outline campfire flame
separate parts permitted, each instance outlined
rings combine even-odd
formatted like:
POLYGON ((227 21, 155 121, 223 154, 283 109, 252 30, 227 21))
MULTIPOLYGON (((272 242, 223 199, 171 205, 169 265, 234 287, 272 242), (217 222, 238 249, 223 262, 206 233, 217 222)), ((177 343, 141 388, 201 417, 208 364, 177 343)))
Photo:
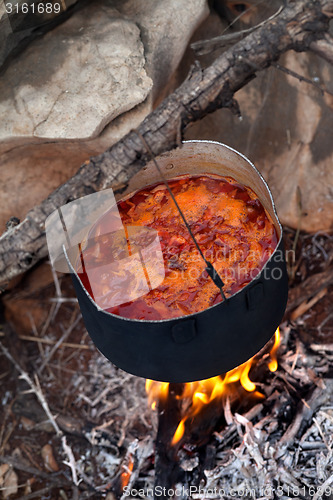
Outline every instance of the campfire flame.
POLYGON ((165 382, 157 382, 146 378, 146 382, 145 386, 146 392, 148 395, 148 401, 154 411, 156 409, 157 403, 160 400, 165 399, 168 397, 169 389, 169 383, 165 382))
POLYGON ((270 364, 269 362, 268 367, 271 372, 275 372, 276 371, 278 367, 277 356, 277 352, 280 342, 280 331, 279 327, 278 327, 275 333, 275 341, 270 353, 271 359, 270 364))
POLYGON ((134 462, 132 458, 130 458, 128 463, 126 467, 125 465, 122 466, 123 470, 120 475, 121 483, 122 490, 128 485, 130 477, 132 473, 134 466, 134 462))
MULTIPOLYGON (((245 391, 253 393, 256 397, 263 398, 263 394, 256 390, 256 384, 249 378, 249 373, 255 359, 255 356, 241 365, 221 376, 217 376, 204 380, 184 384, 184 389, 181 395, 175 397, 178 399, 189 402, 185 416, 181 419, 173 436, 171 443, 174 446, 180 441, 184 434, 186 420, 192 420, 202 409, 202 408, 218 398, 231 394, 233 384, 239 383, 245 391)), ((146 391, 148 395, 148 401, 152 408, 155 409, 159 401, 165 401, 169 394, 169 383, 163 382, 159 382, 148 379, 146 381, 146 391)), ((270 352, 270 360, 267 366, 271 372, 275 372, 278 366, 277 357, 277 352, 280 342, 280 331, 277 327, 273 346, 270 352)))

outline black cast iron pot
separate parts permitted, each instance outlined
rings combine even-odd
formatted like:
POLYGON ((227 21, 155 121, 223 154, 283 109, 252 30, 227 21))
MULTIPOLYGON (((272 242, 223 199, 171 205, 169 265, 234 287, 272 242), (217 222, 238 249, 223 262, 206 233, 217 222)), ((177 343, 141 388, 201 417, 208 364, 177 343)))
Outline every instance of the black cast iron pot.
MULTIPOLYGON (((282 228, 276 214, 274 203, 267 184, 255 167, 248 159, 228 146, 213 141, 191 141, 183 143, 182 147, 162 155, 157 160, 166 178, 170 179, 182 174, 217 174, 231 177, 254 190, 271 218, 277 231, 279 239, 277 247, 259 274, 244 288, 225 301, 215 305, 201 312, 179 318, 159 321, 126 319, 99 309, 82 284, 69 261, 73 281, 86 328, 97 347, 115 365, 132 374, 160 381, 175 382, 187 382, 209 378, 226 372, 243 363, 255 354, 269 341, 282 319, 287 302, 288 286, 282 239, 282 228)), ((162 180, 152 161, 132 179, 127 190, 122 196, 162 180)))

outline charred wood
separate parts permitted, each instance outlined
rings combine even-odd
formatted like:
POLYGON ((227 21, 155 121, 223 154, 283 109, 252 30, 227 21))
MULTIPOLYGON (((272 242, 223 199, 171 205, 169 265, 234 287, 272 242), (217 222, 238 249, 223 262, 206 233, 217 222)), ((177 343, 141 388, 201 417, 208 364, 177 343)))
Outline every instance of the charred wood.
MULTIPOLYGON (((168 398, 159 401, 158 412, 159 421, 156 441, 155 464, 155 487, 165 488, 165 491, 172 488, 182 473, 177 458, 178 446, 171 446, 173 436, 181 419, 181 406, 180 402, 177 398, 183 391, 183 384, 170 384, 169 389, 169 394, 168 398)), ((161 498, 168 498, 166 495, 161 498)))
POLYGON ((293 444, 296 437, 302 434, 303 430, 307 427, 313 416, 320 407, 326 404, 330 404, 332 402, 333 394, 333 379, 325 379, 325 389, 317 387, 312 393, 310 397, 306 400, 302 400, 299 406, 295 417, 292 423, 282 437, 279 443, 281 447, 293 444))

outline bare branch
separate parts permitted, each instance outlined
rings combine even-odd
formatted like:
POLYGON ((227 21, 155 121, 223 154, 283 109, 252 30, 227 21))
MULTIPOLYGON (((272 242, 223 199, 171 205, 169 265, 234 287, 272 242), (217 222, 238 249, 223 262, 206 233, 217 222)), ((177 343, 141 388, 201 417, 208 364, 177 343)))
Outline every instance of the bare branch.
POLYGON ((78 486, 80 482, 78 479, 76 467, 76 463, 75 458, 73 452, 71 448, 67 443, 65 435, 64 437, 63 435, 61 440, 64 453, 68 456, 68 461, 63 461, 64 464, 68 466, 71 470, 73 482, 75 486, 78 486))
MULTIPOLYGON (((283 6, 281 6, 276 13, 275 13, 267 19, 255 26, 239 31, 231 33, 224 34, 226 30, 224 31, 222 35, 206 40, 200 40, 191 44, 191 47, 194 51, 197 56, 201 56, 230 45, 239 41, 243 39, 247 35, 253 32, 273 19, 278 16, 283 9, 283 6)), ((241 17, 244 14, 241 14, 237 19, 241 17)))
POLYGON ((31 379, 27 372, 24 371, 11 355, 7 348, 0 343, 0 347, 3 353, 12 364, 13 364, 20 374, 20 378, 26 381, 30 387, 32 392, 35 394, 47 416, 58 436, 62 435, 62 432, 56 422, 54 417, 51 412, 47 402, 44 396, 37 376, 35 376, 35 384, 31 379))
POLYGON ((320 85, 314 81, 296 72, 277 63, 272 63, 272 66, 276 67, 279 70, 299 80, 300 82, 304 82, 309 84, 316 88, 323 96, 326 93, 333 96, 333 92, 330 91, 324 88, 320 85))

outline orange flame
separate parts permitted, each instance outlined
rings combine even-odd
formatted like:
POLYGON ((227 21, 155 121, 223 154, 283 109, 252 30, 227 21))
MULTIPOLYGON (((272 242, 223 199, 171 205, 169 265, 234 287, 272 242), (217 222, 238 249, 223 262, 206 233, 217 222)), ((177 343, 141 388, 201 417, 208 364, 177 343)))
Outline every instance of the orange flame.
POLYGON ((122 488, 123 489, 128 485, 130 477, 132 473, 134 466, 134 462, 132 458, 131 457, 127 466, 123 465, 123 471, 120 476, 121 480, 121 484, 122 488))
POLYGON ((180 422, 176 430, 172 440, 171 443, 172 447, 173 446, 178 442, 180 441, 180 440, 184 434, 185 430, 185 425, 186 417, 184 417, 180 422))
POLYGON ((151 406, 153 410, 155 409, 158 401, 160 400, 164 400, 167 398, 169 391, 169 382, 157 382, 150 379, 146 379, 145 388, 148 395, 148 401, 151 406))
POLYGON ((280 344, 280 331, 279 327, 278 327, 275 333, 275 339, 274 344, 270 352, 271 360, 268 365, 268 367, 271 372, 275 372, 276 371, 278 367, 277 356, 277 351, 280 344))
MULTIPOLYGON (((239 383, 247 392, 251 392, 257 398, 264 398, 263 394, 256 390, 256 385, 249 377, 249 373, 255 358, 254 356, 241 365, 221 376, 213 377, 209 379, 184 384, 183 393, 176 398, 185 401, 189 401, 186 413, 179 423, 172 439, 171 445, 175 445, 180 441, 185 432, 185 424, 188 419, 193 419, 201 410, 204 406, 208 405, 214 400, 232 392, 232 384, 239 383)), ((149 403, 154 410, 156 408, 158 401, 167 399, 169 392, 169 384, 164 382, 158 382, 147 379, 146 384, 146 390, 148 394, 149 403)), ((271 360, 268 364, 269 370, 273 372, 277 370, 278 365, 277 360, 277 352, 280 341, 280 332, 278 327, 275 333, 275 341, 270 353, 271 360)))

